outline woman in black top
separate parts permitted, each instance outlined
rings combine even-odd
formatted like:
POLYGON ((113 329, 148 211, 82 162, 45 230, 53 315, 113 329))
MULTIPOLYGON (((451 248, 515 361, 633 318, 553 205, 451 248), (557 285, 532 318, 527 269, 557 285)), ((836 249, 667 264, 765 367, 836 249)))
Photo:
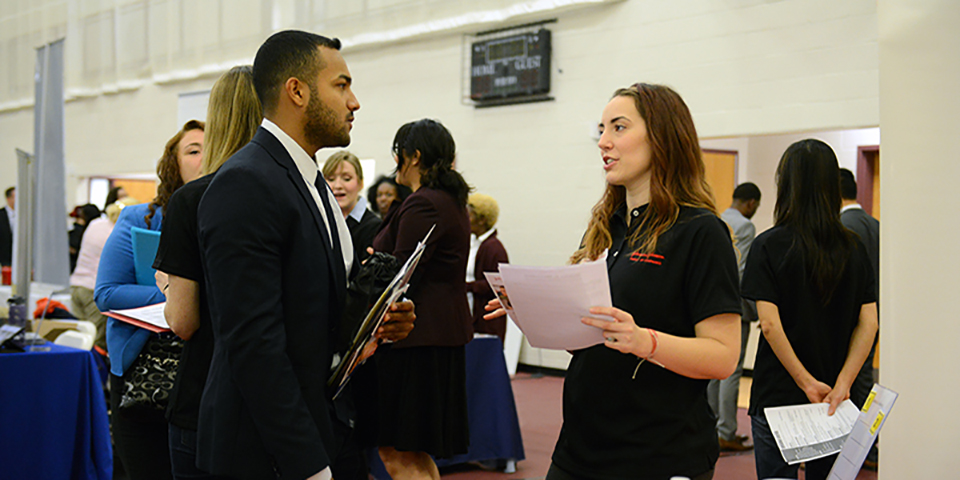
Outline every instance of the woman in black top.
POLYGON ((154 266, 157 270, 157 284, 166 294, 165 318, 175 334, 186 340, 166 414, 169 431, 169 445, 173 474, 176 479, 212 478, 196 467, 196 434, 200 400, 213 352, 213 333, 211 328, 197 228, 197 210, 202 196, 219 167, 234 153, 251 140, 261 121, 261 108, 252 84, 252 70, 250 66, 236 66, 223 75, 212 87, 208 106, 205 153, 203 158, 202 177, 183 186, 172 196, 166 209, 160 244, 154 266))
POLYGON ((617 91, 602 113, 599 146, 607 181, 606 192, 595 207, 580 249, 571 257, 573 263, 598 259, 606 249, 613 307, 590 309, 599 318, 583 318, 584 323, 603 330, 605 343, 573 352, 564 387, 563 426, 547 479, 667 479, 678 474, 698 480, 711 478, 719 452, 714 419, 706 398, 707 380, 725 378, 734 371, 738 359, 740 308, 737 262, 728 228, 716 214, 691 114, 679 95, 666 86, 638 84, 617 91))
MULTIPOLYGON (((754 239, 743 276, 743 296, 756 301, 762 332, 754 368, 750 405, 758 478, 797 478, 798 465, 787 465, 778 449, 763 412, 763 408, 808 403, 829 403, 828 413, 832 415, 840 403, 849 397, 850 387, 871 348, 878 326, 874 273, 864 248, 840 222, 839 166, 833 150, 820 140, 806 139, 791 145, 784 153, 777 171, 778 194, 775 209, 775 226, 754 239)), ((826 479, 836 455, 806 463, 806 479, 826 479)))

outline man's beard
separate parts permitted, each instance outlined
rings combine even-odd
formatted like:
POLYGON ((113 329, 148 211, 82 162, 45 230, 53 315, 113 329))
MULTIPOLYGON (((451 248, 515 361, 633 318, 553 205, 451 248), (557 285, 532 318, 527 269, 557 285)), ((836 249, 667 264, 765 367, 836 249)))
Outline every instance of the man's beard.
POLYGON ((350 144, 350 135, 344 119, 337 119, 334 111, 319 100, 317 89, 309 84, 310 98, 306 112, 305 137, 308 142, 320 148, 333 147, 342 147, 350 144))

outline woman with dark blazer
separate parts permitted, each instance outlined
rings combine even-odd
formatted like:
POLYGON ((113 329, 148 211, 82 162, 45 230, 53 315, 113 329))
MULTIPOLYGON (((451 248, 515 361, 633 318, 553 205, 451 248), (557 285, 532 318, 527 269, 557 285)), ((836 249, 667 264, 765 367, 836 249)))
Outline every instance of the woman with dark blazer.
POLYGON ((350 232, 355 252, 360 262, 368 258, 367 248, 371 246, 381 224, 381 219, 368 207, 369 203, 364 197, 360 196, 364 186, 362 167, 357 156, 348 151, 344 150, 333 154, 327 160, 321 170, 337 201, 350 232))
POLYGON ((497 232, 494 226, 498 220, 499 208, 496 200, 488 195, 474 193, 468 197, 468 209, 471 231, 474 236, 467 272, 467 284, 468 298, 472 303, 474 333, 495 334, 504 342, 506 327, 506 316, 490 320, 482 319, 486 312, 484 306, 496 297, 485 277, 484 272, 497 272, 500 263, 508 263, 508 256, 504 246, 497 237, 497 232))
POLYGON ((393 151, 397 162, 398 182, 415 191, 399 206, 391 209, 373 245, 375 250, 392 254, 404 262, 430 229, 434 228, 406 294, 417 306, 415 327, 407 338, 376 352, 379 394, 377 442, 381 458, 392 478, 439 478, 439 472, 431 457, 446 458, 466 452, 469 438, 466 408, 465 367, 464 347, 473 337, 472 319, 466 300, 465 274, 469 248, 470 228, 466 205, 469 188, 462 176, 454 170, 455 144, 451 134, 438 122, 426 119, 402 125, 394 138, 393 151))

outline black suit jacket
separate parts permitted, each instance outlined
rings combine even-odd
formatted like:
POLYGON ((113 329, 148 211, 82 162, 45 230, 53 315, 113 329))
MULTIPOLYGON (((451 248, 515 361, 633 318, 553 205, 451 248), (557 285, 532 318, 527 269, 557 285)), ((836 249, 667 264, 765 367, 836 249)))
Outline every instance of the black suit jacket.
POLYGON ((370 256, 365 249, 373 245, 373 241, 381 225, 381 218, 367 208, 359 221, 350 216, 345 217, 346 223, 350 231, 355 254, 359 261, 364 261, 370 256))
POLYGON ((841 214, 841 222, 849 229, 856 233, 866 250, 875 274, 875 284, 877 287, 877 295, 879 291, 879 221, 874 218, 861 208, 852 208, 845 211, 841 214))
POLYGON ((205 266, 215 343, 209 374, 201 402, 198 430, 198 466, 210 473, 248 479, 279 478, 303 479, 326 468, 335 454, 331 413, 325 384, 330 372, 332 346, 347 284, 342 259, 333 253, 324 222, 292 159, 277 138, 261 127, 251 142, 229 159, 216 175, 200 202, 197 227, 205 266))
POLYGON ((7 208, 0 208, 0 265, 5 266, 12 266, 12 249, 13 243, 12 230, 7 208))

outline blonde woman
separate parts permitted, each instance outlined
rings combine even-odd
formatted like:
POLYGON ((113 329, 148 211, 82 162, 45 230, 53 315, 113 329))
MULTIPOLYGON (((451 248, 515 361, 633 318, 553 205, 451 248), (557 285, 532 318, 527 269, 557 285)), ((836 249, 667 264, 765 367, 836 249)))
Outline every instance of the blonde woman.
POLYGON ((360 195, 364 187, 363 173, 359 158, 348 151, 344 150, 335 153, 328 158, 322 168, 322 173, 329 185, 338 203, 351 235, 355 252, 359 260, 363 261, 368 257, 367 248, 371 246, 381 224, 380 218, 368 208, 369 202, 360 195))
POLYGON ((507 252, 497 236, 496 224, 499 216, 499 207, 495 199, 489 195, 474 193, 469 196, 467 205, 472 234, 470 255, 467 266, 467 290, 474 319, 474 333, 495 334, 504 342, 507 325, 505 316, 489 321, 483 319, 485 312, 483 307, 495 297, 483 272, 496 272, 500 263, 509 263, 507 252))
POLYGON ((167 298, 165 313, 166 320, 176 334, 186 341, 167 411, 169 426, 169 452, 174 478, 205 478, 207 474, 196 467, 196 434, 200 400, 213 350, 213 341, 205 290, 203 264, 201 260, 197 232, 197 209, 203 194, 218 169, 234 153, 251 140, 261 121, 261 107, 253 87, 251 66, 237 66, 225 73, 214 85, 211 91, 207 116, 206 151, 201 171, 203 176, 180 189, 170 200, 154 266, 158 271, 158 286, 165 291, 167 298))

